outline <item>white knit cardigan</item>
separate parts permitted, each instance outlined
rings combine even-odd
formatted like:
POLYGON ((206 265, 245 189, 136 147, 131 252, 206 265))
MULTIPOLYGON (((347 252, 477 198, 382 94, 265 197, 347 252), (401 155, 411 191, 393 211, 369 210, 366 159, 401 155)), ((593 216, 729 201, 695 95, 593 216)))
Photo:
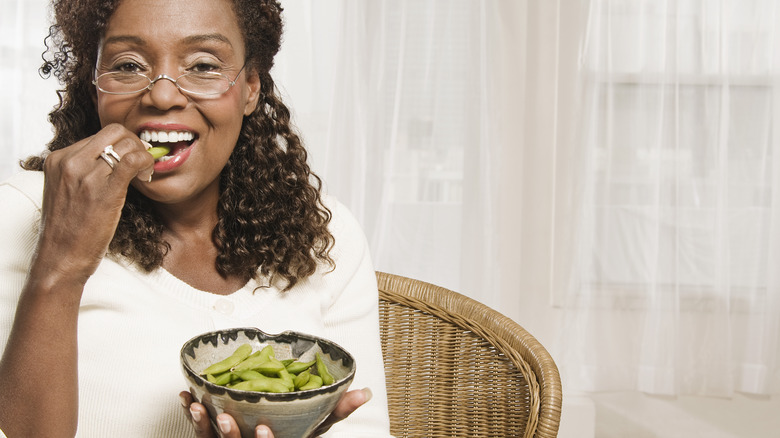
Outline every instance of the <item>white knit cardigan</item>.
MULTIPOLYGON (((184 342, 198 334, 216 329, 234 327, 257 327, 269 333, 295 330, 328 338, 343 346, 356 358, 357 370, 352 388, 370 387, 374 398, 346 420, 333 427, 326 437, 390 437, 383 365, 378 326, 378 297, 376 280, 364 234, 353 216, 335 199, 326 196, 324 200, 333 213, 330 229, 336 241, 331 255, 336 264, 335 271, 325 266, 284 294, 274 287, 260 288, 252 281, 227 297, 195 289, 162 269, 147 273, 126 262, 106 257, 86 285, 81 302, 78 325, 79 371, 79 406, 78 437, 182 437, 195 436, 179 401, 178 393, 187 388, 179 367, 179 351, 184 342)), ((14 313, 36 242, 44 180, 42 172, 23 171, 0 184, 0 352, 5 348, 14 317, 14 313)))

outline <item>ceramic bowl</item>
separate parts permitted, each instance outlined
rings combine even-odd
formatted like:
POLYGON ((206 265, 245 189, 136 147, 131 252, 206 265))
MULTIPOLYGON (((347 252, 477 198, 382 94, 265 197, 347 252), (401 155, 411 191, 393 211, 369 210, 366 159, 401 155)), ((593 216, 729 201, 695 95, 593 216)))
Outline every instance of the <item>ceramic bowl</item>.
POLYGON ((254 438, 254 427, 260 423, 270 427, 276 438, 307 438, 332 411, 353 380, 356 368, 354 358, 345 350, 334 342, 316 336, 290 331, 274 335, 268 334, 256 328, 235 328, 208 332, 195 337, 185 343, 180 352, 181 369, 193 398, 202 403, 209 412, 213 425, 218 414, 225 412, 232 415, 241 429, 242 437, 254 438), (246 343, 252 345, 254 351, 269 345, 273 345, 277 359, 299 358, 303 360, 313 360, 316 352, 321 352, 329 371, 334 376, 334 383, 317 389, 284 393, 271 393, 237 390, 217 385, 208 381, 199 373, 208 366, 230 355, 240 345, 246 343))

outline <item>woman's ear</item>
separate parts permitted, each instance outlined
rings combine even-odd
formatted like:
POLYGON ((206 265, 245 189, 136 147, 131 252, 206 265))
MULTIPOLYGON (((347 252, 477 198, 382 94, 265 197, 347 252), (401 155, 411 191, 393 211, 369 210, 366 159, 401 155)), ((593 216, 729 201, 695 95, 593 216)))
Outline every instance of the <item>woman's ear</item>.
POLYGON ((246 81, 248 94, 247 97, 244 110, 244 116, 248 116, 254 112, 258 104, 262 89, 261 82, 257 70, 253 68, 246 70, 246 81))

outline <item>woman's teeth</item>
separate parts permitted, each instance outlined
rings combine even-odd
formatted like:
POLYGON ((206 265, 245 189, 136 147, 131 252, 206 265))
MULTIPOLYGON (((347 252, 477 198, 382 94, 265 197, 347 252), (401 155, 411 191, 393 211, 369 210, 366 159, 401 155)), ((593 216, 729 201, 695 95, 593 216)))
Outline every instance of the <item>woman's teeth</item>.
POLYGON ((181 131, 142 131, 139 136, 141 140, 149 142, 164 143, 175 143, 183 141, 191 141, 195 138, 193 132, 181 131))
POLYGON ((155 161, 166 161, 174 157, 170 154, 175 147, 178 150, 187 145, 176 145, 176 143, 189 142, 193 141, 195 136, 194 133, 187 131, 160 131, 144 130, 139 134, 139 138, 143 141, 149 143, 152 147, 148 149, 155 159, 155 161))

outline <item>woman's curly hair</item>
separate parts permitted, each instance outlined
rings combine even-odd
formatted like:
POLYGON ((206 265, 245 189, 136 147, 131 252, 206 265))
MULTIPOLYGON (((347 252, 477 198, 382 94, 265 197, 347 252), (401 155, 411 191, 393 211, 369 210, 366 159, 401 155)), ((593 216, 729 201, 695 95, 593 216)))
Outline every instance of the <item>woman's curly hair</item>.
MULTIPOLYGON (((334 264, 329 255, 334 240, 328 229, 331 213, 323 204, 320 193, 321 181, 309 168, 306 151, 291 125, 290 112, 278 96, 270 71, 281 43, 282 29, 281 6, 276 0, 232 0, 246 44, 247 65, 259 72, 262 92, 256 110, 244 119, 238 142, 220 177, 219 221, 211 235, 219 250, 215 266, 220 274, 251 278, 265 277, 270 284, 282 279, 287 290, 300 280, 314 273, 319 263, 334 264)), ((101 128, 92 98, 95 92, 91 81, 98 54, 98 45, 110 18, 120 0, 53 0, 55 23, 50 29, 41 72, 45 75, 55 75, 66 88, 58 92, 60 103, 48 116, 56 132, 47 149, 57 150, 98 132, 101 128)), ((163 226, 156 217, 150 201, 131 186, 115 235, 109 247, 111 254, 124 256, 148 271, 158 268, 170 247, 162 238, 163 226)), ((27 170, 42 170, 46 152, 29 158, 21 164, 27 170)))

